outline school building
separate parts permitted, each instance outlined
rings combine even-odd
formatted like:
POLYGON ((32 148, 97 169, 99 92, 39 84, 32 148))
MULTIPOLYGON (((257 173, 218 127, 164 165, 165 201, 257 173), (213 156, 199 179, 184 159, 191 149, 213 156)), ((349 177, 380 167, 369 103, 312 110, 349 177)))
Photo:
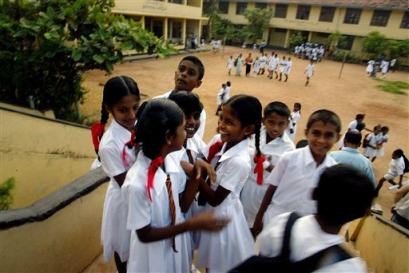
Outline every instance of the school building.
MULTIPOLYGON (((370 31, 378 31, 390 39, 404 40, 409 38, 409 2, 404 0, 290 0, 219 0, 219 10, 221 17, 229 20, 236 25, 245 25, 249 22, 243 15, 246 9, 261 8, 270 8, 274 12, 269 24, 269 29, 259 38, 266 41, 268 45, 280 48, 288 48, 290 34, 300 31, 307 41, 318 43, 326 43, 328 36, 337 31, 341 32, 347 38, 343 49, 360 52, 362 48, 363 39, 370 31)), ((205 1, 203 6, 209 5, 209 0, 205 1)))
POLYGON ((202 15, 202 8, 203 0, 119 0, 115 0, 115 6, 113 9, 113 13, 121 14, 128 18, 140 21, 144 28, 154 33, 157 37, 161 37, 178 48, 188 47, 191 45, 190 41, 196 36, 200 40, 202 25, 202 21, 205 19, 202 15))

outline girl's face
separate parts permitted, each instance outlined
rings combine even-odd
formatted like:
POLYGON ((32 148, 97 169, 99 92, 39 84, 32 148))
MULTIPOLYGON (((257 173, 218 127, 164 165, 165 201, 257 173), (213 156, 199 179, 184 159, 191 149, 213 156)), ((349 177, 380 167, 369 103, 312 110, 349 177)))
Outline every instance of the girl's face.
POLYGON ((243 127, 240 121, 233 113, 232 109, 228 106, 223 106, 222 111, 219 117, 218 127, 222 142, 223 141, 233 145, 241 141, 247 137, 252 133, 252 126, 247 126, 243 127))
POLYGON ((130 131, 132 131, 134 127, 136 120, 136 113, 138 109, 139 105, 139 99, 136 95, 128 94, 120 99, 120 100, 111 107, 107 109, 116 121, 122 126, 130 131))
POLYGON ((273 113, 263 118, 263 123, 266 129, 267 133, 271 140, 273 140, 282 135, 284 131, 288 126, 289 120, 288 122, 288 117, 278 115, 277 113, 273 113))
POLYGON ((199 128, 200 124, 200 112, 196 112, 186 116, 186 122, 185 126, 186 136, 188 138, 192 138, 199 128))
POLYGON ((185 119, 183 119, 183 122, 178 126, 174 135, 170 136, 168 140, 168 144, 170 147, 170 151, 176 151, 181 149, 184 143, 186 138, 185 124, 185 119))
POLYGON ((317 162, 321 162, 325 157, 332 147, 339 139, 340 135, 336 130, 336 126, 330 123, 325 123, 321 121, 317 121, 312 124, 310 128, 305 130, 306 137, 312 154, 314 158, 317 162))

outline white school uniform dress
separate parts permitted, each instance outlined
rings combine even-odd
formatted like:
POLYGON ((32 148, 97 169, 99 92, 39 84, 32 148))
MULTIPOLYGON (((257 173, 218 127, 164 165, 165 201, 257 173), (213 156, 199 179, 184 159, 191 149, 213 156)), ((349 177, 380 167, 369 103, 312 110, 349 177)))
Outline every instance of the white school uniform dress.
MULTIPOLYGON (((206 120, 206 112, 204 108, 203 109, 200 114, 200 125, 198 130, 196 133, 199 137, 203 139, 205 130, 206 120)), ((165 94, 154 97, 153 99, 160 98, 168 98, 170 94, 173 90, 171 90, 165 93, 165 94)))
POLYGON ((368 61, 368 62, 366 70, 367 73, 370 74, 373 72, 374 68, 374 63, 376 63, 372 60, 368 61))
POLYGON ((389 66, 389 62, 384 60, 383 62, 382 60, 381 66, 381 70, 382 74, 386 74, 388 72, 389 66))
POLYGON ((389 164, 389 168, 388 172, 384 175, 384 178, 387 180, 392 180, 396 177, 403 175, 405 167, 405 163, 403 157, 401 157, 397 159, 392 159, 389 164))
POLYGON ((304 73, 306 77, 311 78, 313 76, 314 72, 314 65, 312 64, 308 64, 306 68, 305 67, 305 71, 304 73))
POLYGON ((216 171, 217 177, 216 183, 211 186, 214 191, 219 185, 230 191, 226 198, 217 207, 213 207, 208 204, 204 205, 207 210, 213 210, 218 216, 231 218, 226 228, 216 233, 202 231, 200 235, 199 252, 197 267, 207 267, 209 273, 216 272, 226 272, 249 257, 255 254, 254 241, 246 223, 242 205, 239 196, 251 170, 251 161, 249 151, 249 140, 245 139, 225 152, 226 143, 220 152, 216 154, 211 164, 215 166, 217 162, 220 162, 216 171))
POLYGON ((260 70, 260 60, 258 59, 256 59, 253 66, 253 72, 257 74, 258 74, 260 70))
POLYGON ((227 69, 230 70, 234 67, 234 59, 232 58, 228 58, 227 63, 227 69))
POLYGON ((115 180, 114 177, 127 171, 135 161, 135 154, 134 149, 130 149, 126 148, 126 158, 129 164, 129 167, 124 166, 121 156, 125 143, 131 139, 131 132, 126 129, 113 120, 108 130, 104 133, 99 146, 99 153, 102 167, 105 172, 110 178, 110 182, 106 194, 104 203, 101 232, 101 238, 103 246, 103 254, 105 261, 109 261, 114 252, 117 252, 123 262, 128 261, 130 233, 126 228, 127 208, 126 202, 121 194, 121 188, 115 180))
POLYGON ((289 126, 286 132, 292 141, 294 141, 297 129, 297 124, 301 117, 300 112, 301 111, 296 111, 291 113, 289 122, 289 126))
POLYGON ((310 147, 308 146, 284 154, 267 179, 266 183, 276 186, 277 188, 273 196, 272 201, 265 214, 263 221, 266 226, 275 216, 284 213, 294 211, 302 215, 304 215, 316 213, 316 201, 311 199, 311 195, 318 182, 320 176, 324 169, 337 164, 335 160, 330 156, 326 156, 323 162, 318 166, 311 153, 310 147))
POLYGON ((231 88, 232 87, 226 86, 225 92, 224 101, 225 102, 230 98, 231 88))
MULTIPOLYGON (((298 219, 293 226, 290 239, 290 260, 295 262, 300 261, 326 248, 343 243, 344 239, 339 235, 330 234, 323 231, 313 215, 309 215, 298 219)), ((266 226, 257 238, 257 244, 259 247, 260 255, 270 257, 275 257, 279 255, 281 251, 284 235, 284 229, 289 217, 290 213, 285 213, 274 218, 268 226, 266 226)), ((314 273, 366 273, 367 271, 365 263, 360 257, 353 257, 352 258, 337 262, 314 271, 314 273)))
POLYGON ((226 96, 226 92, 225 88, 221 88, 218 93, 217 96, 217 104, 218 106, 224 103, 225 99, 224 101, 225 94, 226 96))
POLYGON ((174 161, 173 157, 167 156, 165 159, 165 165, 166 173, 160 168, 155 172, 153 187, 151 190, 152 201, 149 200, 147 192, 147 175, 151 160, 140 151, 137 157, 136 162, 128 172, 122 190, 124 197, 127 201, 128 207, 127 228, 131 233, 130 253, 126 271, 131 273, 142 272, 189 272, 191 264, 190 239, 188 232, 180 234, 175 237, 176 253, 172 248, 172 238, 164 239, 159 241, 146 243, 140 241, 136 231, 148 225, 158 228, 167 227, 171 225, 171 215, 169 205, 169 199, 166 184, 167 175, 169 175, 172 183, 172 190, 176 211, 176 224, 183 222, 184 218, 180 209, 178 195, 184 190, 185 176, 181 173, 177 162, 174 161))
MULTIPOLYGON (((257 175, 253 171, 255 167, 254 159, 252 161, 251 172, 244 186, 240 196, 241 201, 243 205, 244 212, 247 222, 249 228, 252 228, 256 216, 268 186, 265 182, 270 173, 271 172, 265 170, 271 166, 275 166, 282 155, 286 152, 294 150, 295 148, 294 144, 285 132, 282 136, 266 143, 267 133, 264 126, 260 129, 260 150, 265 157, 271 157, 270 161, 266 160, 263 164, 264 169, 263 176, 263 184, 261 185, 257 184, 257 175)), ((254 135, 250 144, 250 153, 252 159, 256 155, 255 138, 254 135)))
POLYGON ((287 64, 283 72, 284 74, 289 75, 291 71, 292 67, 292 61, 287 61, 287 64))
POLYGON ((370 133, 366 138, 368 141, 368 146, 364 148, 364 156, 370 158, 375 157, 377 153, 377 149, 375 148, 371 148, 374 147, 376 147, 377 143, 379 137, 373 133, 370 133), (369 146, 373 146, 371 147, 369 146))
POLYGON ((286 71, 287 62, 286 60, 282 60, 280 63, 280 67, 279 69, 280 73, 284 73, 285 69, 286 71))
POLYGON ((377 144, 380 145, 379 149, 377 149, 377 153, 376 156, 379 157, 383 157, 385 153, 384 151, 383 144, 387 142, 389 138, 388 134, 379 133, 377 137, 377 144))

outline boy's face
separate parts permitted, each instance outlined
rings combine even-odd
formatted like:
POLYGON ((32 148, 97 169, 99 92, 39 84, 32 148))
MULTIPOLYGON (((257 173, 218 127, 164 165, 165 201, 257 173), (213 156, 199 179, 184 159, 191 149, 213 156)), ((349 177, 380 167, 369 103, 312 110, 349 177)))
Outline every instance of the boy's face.
POLYGON ((305 131, 306 136, 311 152, 316 160, 325 158, 326 155, 330 150, 335 143, 339 140, 340 134, 336 130, 336 126, 330 123, 325 123, 321 121, 316 121, 318 122, 313 123, 310 128, 305 131))
POLYGON ((273 113, 263 118, 263 123, 266 129, 266 131, 269 137, 273 140, 282 135, 284 131, 288 126, 289 122, 288 117, 282 116, 277 114, 277 113, 273 113))
POLYGON ((186 115, 186 123, 185 125, 186 137, 189 138, 193 137, 195 133, 196 133, 200 126, 200 112, 195 112, 189 115, 186 115))
POLYGON ((191 91, 195 88, 199 87, 201 84, 201 80, 199 80, 199 71, 197 65, 196 65, 190 61, 186 60, 183 60, 179 65, 176 71, 175 72, 175 91, 191 91))

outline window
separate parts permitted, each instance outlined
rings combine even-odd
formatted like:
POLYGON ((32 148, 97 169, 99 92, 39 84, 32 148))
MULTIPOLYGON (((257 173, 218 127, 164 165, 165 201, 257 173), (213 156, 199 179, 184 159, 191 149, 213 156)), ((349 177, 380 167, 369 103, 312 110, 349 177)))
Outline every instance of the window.
POLYGON ((220 1, 219 4, 219 8, 218 6, 220 13, 225 14, 229 13, 228 12, 229 2, 224 2, 220 1))
POLYGON ((266 9, 267 7, 267 3, 256 3, 255 6, 255 8, 262 9, 266 9))
POLYGON ((344 23, 349 24, 359 24, 360 17, 361 13, 361 9, 359 9, 347 8, 344 20, 344 23))
POLYGON ((353 42, 354 40, 354 36, 348 35, 343 35, 343 39, 344 38, 342 43, 338 45, 338 47, 339 49, 350 50, 352 49, 353 42))
POLYGON ((211 5, 210 1, 203 1, 203 14, 208 14, 210 13, 211 5))
POLYGON ((309 5, 298 5, 297 10, 296 19, 304 20, 308 20, 309 19, 310 7, 309 5))
POLYGON ((181 4, 183 4, 183 1, 181 0, 169 0, 170 3, 181 4))
POLYGON ((243 15, 241 14, 245 14, 244 13, 247 8, 247 3, 237 3, 236 6, 236 14, 243 15))
POLYGON ((409 11, 406 11, 403 16, 402 21, 400 27, 400 28, 404 28, 408 29, 409 27, 409 11))
POLYGON ((320 18, 319 16, 319 21, 326 22, 332 22, 334 17, 335 9, 334 7, 321 7, 320 18))
POLYGON ((286 18, 287 14, 288 5, 286 4, 276 4, 275 6, 275 10, 274 17, 279 18, 286 18))
POLYGON ((277 28, 276 28, 273 30, 277 33, 286 33, 287 31, 287 29, 277 28))
POLYGON ((386 26, 388 22, 390 14, 390 11, 382 10, 374 10, 374 11, 370 25, 375 26, 386 26))

